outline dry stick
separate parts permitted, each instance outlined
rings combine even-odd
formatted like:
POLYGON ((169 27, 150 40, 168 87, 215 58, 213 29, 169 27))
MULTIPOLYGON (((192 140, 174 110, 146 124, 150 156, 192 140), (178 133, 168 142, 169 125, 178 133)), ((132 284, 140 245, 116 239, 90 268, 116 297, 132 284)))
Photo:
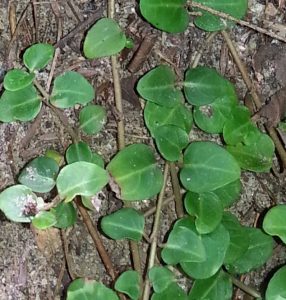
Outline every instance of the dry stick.
POLYGON ((233 284, 246 293, 255 298, 261 298, 261 294, 259 292, 252 288, 244 284, 243 282, 228 274, 230 276, 233 283, 233 284))
POLYGON ((201 4, 194 1, 190 1, 189 6, 198 8, 208 12, 216 16, 232 21, 240 25, 245 26, 263 34, 267 35, 273 38, 281 41, 286 42, 286 38, 283 37, 258 26, 250 23, 249 22, 238 19, 235 18, 230 15, 216 10, 201 4))
MULTIPOLYGON (((146 218, 152 215, 156 212, 156 206, 152 206, 154 207, 149 208, 147 211, 143 212, 144 218, 146 218)), ((166 206, 174 200, 174 196, 173 195, 167 198, 163 201, 162 207, 165 207, 166 206)))
MULTIPOLYGON (((155 260, 156 256, 157 242, 160 224, 161 208, 162 210, 163 199, 167 182, 169 170, 169 163, 166 163, 164 171, 164 180, 163 185, 158 198, 157 207, 151 238, 152 241, 149 256, 148 266, 148 270, 150 270, 154 265, 155 260)), ((149 300, 150 292, 150 283, 148 279, 149 278, 146 278, 144 290, 143 295, 143 300, 149 300)))
MULTIPOLYGON (((226 31, 222 31, 222 34, 228 46, 234 60, 241 73, 246 85, 250 92, 255 103, 257 109, 261 108, 262 104, 260 99, 250 79, 247 71, 245 66, 241 60, 233 43, 229 36, 229 35, 226 31)), ((284 168, 286 168, 286 152, 278 136, 276 131, 273 127, 271 128, 267 126, 265 126, 267 130, 275 145, 277 151, 282 161, 284 168)))
POLYGON ((38 26, 37 11, 37 5, 35 4, 35 0, 32 0, 33 15, 33 19, 35 31, 35 41, 38 42, 38 26))
POLYGON ((178 178, 178 173, 176 169, 176 164, 173 162, 171 162, 170 165, 170 171, 172 184, 174 196, 175 196, 175 207, 176 213, 178 218, 182 218, 184 215, 184 210, 183 206, 182 197, 180 190, 180 184, 178 178))

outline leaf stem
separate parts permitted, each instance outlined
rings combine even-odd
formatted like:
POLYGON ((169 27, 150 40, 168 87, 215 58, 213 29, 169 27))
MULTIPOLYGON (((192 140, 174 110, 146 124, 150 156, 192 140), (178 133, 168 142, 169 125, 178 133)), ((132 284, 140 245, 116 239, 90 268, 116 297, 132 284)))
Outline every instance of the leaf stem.
POLYGON ((170 165, 170 171, 172 184, 174 196, 175 196, 175 205, 176 213, 178 218, 182 218, 184 215, 184 209, 182 200, 182 196, 180 190, 180 186, 178 178, 178 173, 176 169, 176 166, 174 162, 171 162, 170 165))
POLYGON ((246 293, 255 298, 261 298, 261 294, 257 291, 251 287, 245 284, 236 278, 227 273, 230 277, 233 283, 233 284, 246 293))

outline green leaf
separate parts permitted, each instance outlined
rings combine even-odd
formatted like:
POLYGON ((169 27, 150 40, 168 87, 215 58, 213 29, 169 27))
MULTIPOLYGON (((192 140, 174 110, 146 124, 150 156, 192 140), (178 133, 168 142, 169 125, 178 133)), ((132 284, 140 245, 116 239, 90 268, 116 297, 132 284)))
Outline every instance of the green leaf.
POLYGON ((60 166, 62 166, 64 161, 64 156, 60 153, 56 151, 51 149, 47 149, 44 156, 48 158, 50 158, 56 161, 56 163, 60 166))
POLYGON ((15 91, 11 91, 5 90, 0 99, 0 121, 5 122, 10 122, 18 120, 21 121, 28 121, 32 120, 36 117, 40 110, 42 104, 40 99, 35 88, 31 85, 30 85, 22 89, 15 91))
POLYGON ((286 266, 282 267, 274 274, 269 283, 266 292, 266 300, 285 300, 286 298, 286 291, 285 287, 286 277, 286 266))
POLYGON ((14 222, 30 223, 32 219, 38 212, 40 208, 44 205, 44 201, 41 197, 37 197, 32 191, 31 189, 23 185, 15 185, 10 187, 9 187, 0 193, 0 208, 8 219, 14 222))
POLYGON ((174 273, 169 270, 168 268, 164 267, 159 267, 155 266, 151 268, 148 273, 148 276, 153 287, 153 289, 156 293, 160 293, 167 289, 170 284, 174 282, 175 282, 175 278, 174 273))
POLYGON ((98 153, 95 152, 93 153, 92 154, 91 162, 101 167, 102 168, 104 168, 105 163, 103 159, 98 153))
POLYGON ((219 99, 226 97, 232 99, 237 99, 236 94, 233 85, 229 81, 224 78, 214 69, 200 66, 192 69, 188 69, 185 75, 184 87, 184 91, 188 102, 194 105, 199 106, 210 104, 219 99))
POLYGON ((57 223, 56 217, 54 213, 50 211, 41 211, 33 218, 32 222, 33 226, 37 228, 38 229, 45 229, 49 228, 53 226, 57 223))
POLYGON ((139 241, 142 237, 144 231, 144 227, 145 221, 144 216, 136 210, 132 208, 121 208, 121 209, 109 215, 103 217, 101 223, 101 227, 104 233, 114 240, 125 239, 129 239, 139 241))
POLYGON ((144 112, 144 118, 147 126, 150 131, 152 136, 154 137, 154 132, 156 128, 164 125, 172 125, 180 128, 186 132, 189 133, 192 127, 193 122, 192 115, 191 111, 186 108, 186 106, 180 103, 170 108, 168 107, 158 105, 154 103, 148 101, 145 107, 144 112))
POLYGON ((110 173, 118 187, 112 185, 113 190, 117 193, 117 197, 123 200, 132 201, 148 199, 154 196, 160 192, 163 182, 163 176, 161 171, 158 167, 152 149, 146 145, 142 144, 134 144, 124 148, 124 149, 117 153, 108 165, 107 169, 110 173))
POLYGON ((92 280, 81 278, 77 278, 79 279, 74 280, 69 286, 67 290, 67 300, 96 300, 94 299, 103 300, 119 300, 115 292, 108 288, 103 284, 95 281, 96 280, 92 280))
POLYGON ((66 152, 66 159, 68 164, 70 164, 79 161, 83 161, 90 162, 92 161, 92 157, 93 155, 91 150, 88 144, 85 143, 81 141, 80 142, 73 144, 71 144, 68 148, 66 152))
MULTIPOLYGON (((248 0, 223 0, 219 1, 215 0, 196 0, 197 3, 200 3, 208 7, 227 14, 234 17, 234 18, 241 19, 245 16, 248 6, 248 0)), ((227 20, 203 10, 199 9, 193 9, 197 12, 200 12, 202 15, 195 18, 194 22, 196 26, 206 31, 215 31, 224 30, 233 26, 234 22, 227 20)))
POLYGON ((203 262, 184 262, 180 263, 183 270, 190 276, 195 279, 205 279, 210 277, 214 275, 221 267, 223 263, 226 252, 229 245, 230 238, 228 232, 221 223, 215 230, 208 234, 201 235, 201 241, 204 246, 206 254, 206 260, 203 262))
POLYGON ((55 227, 60 228, 66 228, 74 225, 77 219, 77 213, 72 203, 70 203, 60 202, 56 207, 52 209, 52 211, 55 215, 56 219, 56 222, 55 227))
POLYGON ((166 160, 171 161, 175 161, 179 160, 182 150, 189 144, 189 139, 188 135, 185 131, 178 127, 171 125, 162 125, 164 126, 157 127, 154 131, 154 136, 158 149, 160 153, 166 160))
POLYGON ((3 81, 4 87, 5 89, 11 91, 16 91, 24 88, 28 86, 32 83, 35 76, 34 74, 31 74, 19 69, 15 69, 8 71, 4 78, 4 83, 3 81))
POLYGON ((197 230, 200 234, 204 234, 212 232, 219 224, 222 220, 223 208, 222 204, 218 197, 213 193, 211 192, 199 194, 191 192, 188 192, 185 197, 184 201, 186 210, 190 216, 196 216, 195 225, 197 230))
POLYGON ((91 104, 81 109, 79 117, 80 127, 85 133, 89 135, 96 134, 101 131, 106 122, 106 111, 102 106, 96 105, 91 105, 91 104))
POLYGON ((162 259, 168 264, 176 264, 182 262, 202 262, 206 260, 206 252, 200 236, 197 232, 194 225, 187 220, 189 219, 181 219, 176 222, 174 227, 170 233, 165 247, 163 249, 161 255, 162 259), (189 226, 185 226, 187 221, 189 222, 189 226))
POLYGON ((160 293, 154 293, 151 298, 151 300, 188 300, 188 298, 186 294, 182 288, 176 283, 172 283, 165 289, 160 293))
POLYGON ((112 19, 108 18, 102 18, 93 25, 90 30, 89 30, 85 39, 83 48, 85 56, 90 59, 103 57, 113 55, 118 53, 125 47, 126 43, 126 37, 117 23, 117 22, 112 19))
POLYGON ((188 300, 225 300, 232 300, 232 282, 229 276, 223 271, 219 271, 218 273, 211 277, 206 279, 198 279, 194 281, 192 288, 190 292, 188 300))
POLYGON ((277 205, 271 208, 267 213, 264 218, 263 223, 263 227, 264 231, 270 235, 274 236, 278 236, 283 242, 285 245, 286 243, 286 217, 285 219, 286 213, 286 206, 285 204, 283 205, 277 205))
POLYGON ((53 46, 49 44, 39 43, 40 44, 35 44, 30 47, 24 52, 23 59, 25 66, 30 70, 28 71, 33 72, 36 70, 42 69, 52 60, 54 53, 54 48, 53 46))
POLYGON ((225 149, 214 143, 210 142, 192 142, 185 151, 184 156, 184 164, 180 174, 181 181, 186 189, 198 193, 212 191, 225 186, 230 183, 240 178, 240 168, 236 161, 225 149))
POLYGON ((172 33, 182 32, 187 29, 189 22, 189 17, 188 12, 185 7, 187 0, 140 0, 140 10, 144 18, 154 26, 159 29, 172 33))
POLYGON ((155 68, 144 75, 139 81, 137 86, 137 90, 141 97, 142 97, 146 100, 156 103, 156 104, 171 108, 183 102, 183 95, 181 91, 176 88, 176 76, 174 72, 170 67, 165 65, 162 65, 155 68))
POLYGON ((63 199, 67 202, 71 201, 76 195, 83 196, 93 196, 103 188, 108 182, 108 174, 105 170, 98 166, 92 163, 81 161, 67 165, 63 168, 58 175, 56 183, 59 195, 63 199))
POLYGON ((231 272, 240 274, 242 273, 246 273, 261 266, 271 257, 273 249, 273 239, 269 236, 263 233, 260 229, 254 228, 245 228, 248 232, 249 240, 249 245, 247 251, 241 256, 231 264, 226 265, 227 269, 231 272))
POLYGON ((222 223, 229 233, 230 237, 230 242, 224 261, 225 264, 231 264, 243 255, 244 255, 248 248, 250 243, 249 238, 248 231, 246 227, 241 226, 237 218, 230 213, 229 212, 225 212, 223 216, 222 223))
POLYGON ((18 180, 21 184, 25 185, 32 189, 34 192, 45 193, 50 191, 54 188, 55 184, 56 177, 59 171, 59 167, 57 163, 54 159, 46 157, 39 157, 34 159, 29 163, 25 167, 20 174, 18 180))
POLYGON ((67 71, 56 78, 54 82, 54 85, 51 96, 50 101, 53 106, 60 108, 68 108, 72 107, 76 104, 80 104, 84 105, 88 103, 95 98, 95 92, 93 86, 80 74, 76 72, 72 71, 67 71))
POLYGON ((127 294, 130 299, 135 300, 139 299, 141 291, 140 290, 140 278, 138 272, 131 270, 127 271, 126 271, 120 275, 116 281, 115 285, 115 289, 120 292, 127 294))

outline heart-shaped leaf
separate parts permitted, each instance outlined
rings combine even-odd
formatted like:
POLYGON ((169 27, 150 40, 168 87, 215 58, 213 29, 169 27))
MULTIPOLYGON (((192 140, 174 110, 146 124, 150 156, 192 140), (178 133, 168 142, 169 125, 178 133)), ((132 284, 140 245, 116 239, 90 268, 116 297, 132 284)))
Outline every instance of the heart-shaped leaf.
POLYGON ((92 152, 88 144, 85 143, 81 141, 80 142, 73 144, 71 144, 68 148, 66 152, 66 159, 68 164, 70 164, 78 161, 82 161, 91 162, 92 160, 92 152))
POLYGON ((3 81, 4 87, 5 89, 11 91, 16 91, 24 88, 28 86, 32 83, 35 76, 33 73, 31 74, 19 69, 15 69, 8 71, 4 78, 4 83, 3 81))
POLYGON ((95 92, 93 86, 80 74, 76 72, 72 71, 68 71, 55 78, 53 89, 50 100, 51 104, 59 108, 67 108, 72 107, 76 104, 80 104, 84 105, 90 102, 95 96, 95 92))
POLYGON ((11 122, 16 120, 23 121, 29 121, 35 118, 39 112, 42 104, 35 88, 31 85, 30 85, 22 89, 15 91, 11 91, 5 90, 0 99, 0 121, 5 122, 11 122))
POLYGON ((120 275, 116 281, 115 285, 115 289, 120 292, 126 294, 127 294, 130 299, 135 300, 139 299, 140 293, 141 293, 140 288, 140 277, 138 273, 138 272, 131 270, 127 271, 126 271, 120 275))
POLYGON ((49 228, 53 226, 58 222, 54 213, 50 211, 41 211, 33 218, 32 222, 33 226, 37 228, 38 229, 45 229, 49 228))
POLYGON ((110 237, 115 240, 123 239, 127 238, 133 240, 138 241, 141 239, 144 229, 144 222, 145 224, 144 216, 136 210, 132 208, 123 208, 109 215, 103 217, 101 223, 101 227, 104 233, 110 237))
POLYGON ((139 81, 137 86, 137 90, 141 97, 145 98, 144 99, 166 107, 173 107, 183 102, 183 95, 181 91, 176 88, 176 76, 174 72, 170 67, 165 65, 161 65, 150 71, 143 76, 139 81))
POLYGON ((188 300, 188 298, 185 292, 184 291, 177 283, 173 282, 165 289, 160 293, 154 293, 151 298, 151 300, 175 300, 173 299, 180 300, 188 300))
POLYGON ((184 165, 181 171, 180 176, 182 182, 185 188, 196 193, 201 193, 215 190, 224 186, 240 178, 240 169, 235 159, 224 149, 215 143, 209 142, 194 142, 189 145, 184 154, 184 165))
POLYGON ((133 144, 120 151, 111 161, 106 168, 110 173, 113 179, 118 186, 112 186, 115 192, 117 192, 117 197, 124 200, 131 201, 149 199, 160 192, 163 182, 163 177, 162 173, 158 167, 152 149, 144 144, 133 144))
POLYGON ((160 293, 167 289, 170 284, 174 282, 175 282, 175 277, 174 273, 170 271, 167 267, 161 267, 155 266, 151 268, 148 273, 148 276, 152 285, 153 289, 156 293, 160 293))
POLYGON ((283 267, 282 267, 274 274, 269 283, 266 292, 266 300, 285 300, 286 298, 285 281, 286 283, 286 266, 285 266, 283 267))
POLYGON ((96 58, 113 55, 118 53, 125 47, 126 43, 126 37, 117 23, 113 19, 107 18, 103 18, 98 21, 91 28, 88 32, 84 42, 84 54, 88 59, 96 58))
POLYGON ((149 22, 157 28, 171 33, 183 32, 188 27, 189 21, 189 16, 187 11, 185 7, 187 0, 140 0, 140 10, 142 14, 147 20, 149 22))
POLYGON ((58 228, 66 228, 71 226, 74 225, 77 219, 77 213, 72 203, 70 203, 60 202, 56 207, 51 210, 54 214, 56 218, 56 223, 54 226, 58 228))

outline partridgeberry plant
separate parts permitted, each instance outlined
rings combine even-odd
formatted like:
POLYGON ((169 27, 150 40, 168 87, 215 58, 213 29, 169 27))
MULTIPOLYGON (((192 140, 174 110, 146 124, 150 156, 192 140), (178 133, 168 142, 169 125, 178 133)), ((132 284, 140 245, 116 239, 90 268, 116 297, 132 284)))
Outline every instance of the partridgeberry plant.
MULTIPOLYGON (((142 213, 129 205, 130 202, 151 199, 160 193, 159 200, 167 182, 157 162, 155 154, 156 149, 166 165, 176 164, 179 169, 179 179, 184 193, 181 205, 185 213, 176 220, 166 237, 166 241, 157 252, 160 264, 146 263, 146 275, 143 288, 140 274, 134 270, 127 270, 117 277, 113 290, 99 281, 80 278, 73 281, 67 289, 67 300, 83 299, 116 300, 120 298, 115 291, 122 293, 130 299, 149 299, 148 283, 152 288, 151 300, 196 300, 227 300, 232 298, 234 277, 260 267, 271 257, 273 248, 273 236, 278 236, 286 244, 285 205, 279 205, 270 209, 264 218, 262 229, 243 226, 234 214, 227 211, 239 198, 241 187, 241 171, 268 172, 272 165, 274 146, 270 137, 259 130, 251 120, 251 112, 240 103, 233 84, 214 69, 204 66, 191 67, 186 70, 184 78, 180 80, 172 68, 167 65, 159 65, 142 76, 136 87, 138 94, 145 100, 144 117, 145 123, 155 143, 156 148, 143 144, 132 144, 119 151, 106 165, 102 157, 77 137, 66 150, 64 161, 60 153, 48 149, 44 156, 38 157, 27 163, 17 178, 18 184, 6 188, 0 195, 0 208, 10 221, 32 223, 36 228, 45 229, 50 227, 65 228, 75 225, 77 214, 73 201, 79 198, 86 209, 94 209, 98 194, 108 184, 119 199, 127 203, 124 207, 102 218, 100 228, 106 236, 114 240, 126 239, 140 242, 145 234, 145 219, 142 213), (204 132, 221 136, 222 142, 190 140, 190 132, 194 124, 204 132), (176 276, 179 269, 193 284, 188 292, 177 283, 176 276), (56 189, 58 195, 51 208, 43 199, 43 195, 56 189)), ((54 48, 47 44, 35 44, 25 51, 23 58, 25 68, 9 70, 4 79, 4 90, 0 99, 0 122, 31 121, 39 114, 43 103, 57 110, 69 108, 80 105, 79 129, 87 135, 97 134, 103 128, 107 117, 105 108, 90 103, 95 99, 95 89, 80 73, 69 71, 65 72, 54 79, 50 95, 44 92, 37 79, 39 70, 44 69, 53 58, 54 48)), ((140 0, 140 9, 144 18, 158 29, 173 33, 184 31, 190 23, 186 0, 140 0)), ((102 18, 88 31, 83 47, 84 55, 91 60, 116 54, 131 43, 116 22, 109 18, 102 18)), ((206 31, 217 31, 227 29, 235 24, 231 22, 199 8, 196 4, 202 4, 240 19, 247 11, 247 1, 204 1, 189 2, 189 8, 197 12, 194 22, 196 26, 206 31)), ((279 268, 270 281, 265 296, 266 300, 286 299, 286 266, 279 268)), ((150 262, 156 253, 150 251, 150 262)))

